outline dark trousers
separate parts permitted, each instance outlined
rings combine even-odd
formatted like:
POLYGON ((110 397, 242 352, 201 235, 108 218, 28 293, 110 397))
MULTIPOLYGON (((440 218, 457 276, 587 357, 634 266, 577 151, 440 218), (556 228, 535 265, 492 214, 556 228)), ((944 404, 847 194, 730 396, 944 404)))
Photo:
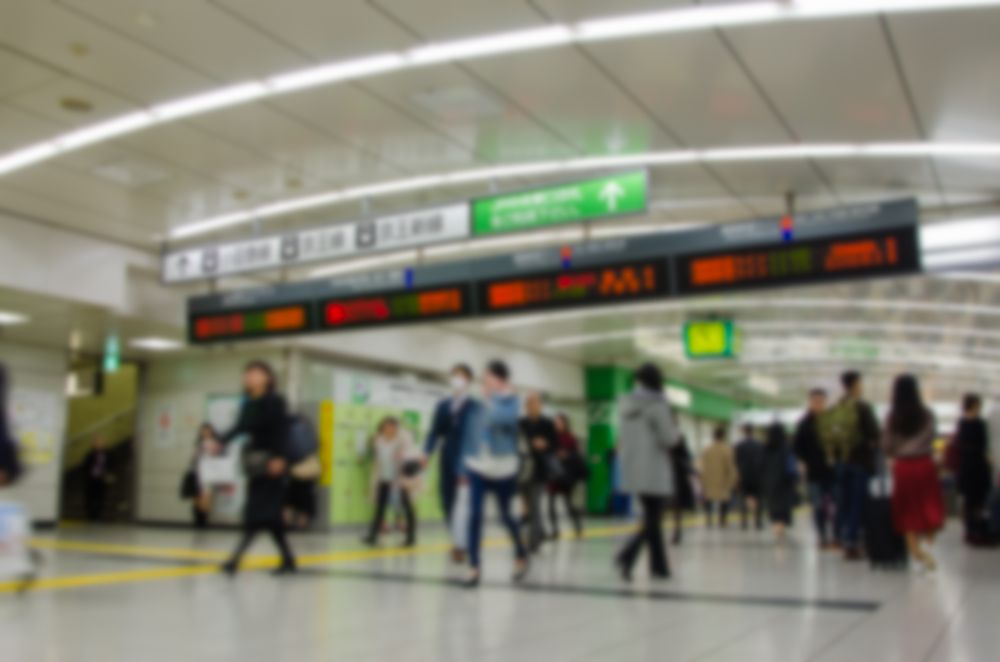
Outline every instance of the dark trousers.
POLYGON ((545 535, 542 512, 542 503, 545 487, 545 482, 536 478, 521 485, 520 492, 526 510, 524 519, 522 523, 522 531, 526 526, 527 532, 523 539, 529 551, 534 552, 538 550, 544 541, 545 535))
POLYGON ((553 536, 559 536, 559 519, 557 509, 557 504, 559 500, 563 501, 573 523, 574 530, 578 535, 582 533, 582 524, 580 515, 572 500, 573 492, 573 488, 567 488, 563 489, 556 489, 548 493, 548 505, 549 517, 553 536))
POLYGON ((836 533, 839 543, 848 548, 856 548, 860 546, 861 540, 861 529, 868 497, 870 473, 861 467, 845 463, 837 466, 836 511, 836 533))
MULTIPOLYGON (((376 540, 381 529, 393 485, 389 482, 379 482, 377 490, 377 497, 375 514, 369 534, 369 540, 376 540)), ((415 542, 416 526, 414 511, 408 492, 404 489, 400 489, 399 494, 406 520, 406 540, 408 544, 415 542)))
POLYGON ((718 511, 718 522, 721 527, 725 527, 727 523, 728 513, 730 505, 729 501, 708 501, 706 500, 704 504, 706 523, 708 527, 712 526, 714 512, 718 511))
POLYGON ((815 528, 820 541, 823 545, 831 540, 830 530, 830 508, 834 498, 834 491, 830 484, 822 482, 811 482, 808 487, 815 528))
POLYGON ((284 521, 279 519, 270 523, 256 522, 248 522, 244 524, 243 535, 229 562, 234 567, 238 566, 242 557, 249 548, 258 533, 262 531, 268 531, 280 553, 282 565, 284 567, 295 567, 296 563, 294 556, 288 542, 285 527, 284 521))
POLYGON ((644 544, 649 546, 649 562, 650 572, 655 576, 669 576, 669 565, 667 555, 662 536, 661 522, 664 509, 664 500, 661 496, 639 494, 643 509, 642 529, 631 537, 619 554, 618 561, 630 571, 634 565, 644 544))
POLYGON ((511 538, 517 559, 524 559, 527 555, 519 535, 518 526, 511 512, 511 501, 515 494, 517 486, 517 477, 493 480, 470 471, 469 475, 470 497, 470 514, 468 552, 471 568, 479 569, 480 563, 480 554, 485 498, 487 493, 494 493, 501 519, 511 538))
POLYGON ((103 516, 107 490, 107 486, 103 478, 89 478, 86 484, 84 497, 87 518, 91 521, 97 521, 103 516))
POLYGON ((439 478, 439 492, 444 515, 447 523, 450 524, 458 487, 458 475, 454 468, 455 464, 454 458, 443 455, 441 459, 439 478))
POLYGON ((207 528, 209 519, 209 513, 200 509, 197 504, 192 507, 192 513, 195 526, 199 529, 207 528))
POLYGON ((981 494, 964 495, 963 500, 963 517, 966 540, 972 542, 984 541, 988 537, 989 529, 988 521, 984 516, 984 511, 989 494, 981 494))

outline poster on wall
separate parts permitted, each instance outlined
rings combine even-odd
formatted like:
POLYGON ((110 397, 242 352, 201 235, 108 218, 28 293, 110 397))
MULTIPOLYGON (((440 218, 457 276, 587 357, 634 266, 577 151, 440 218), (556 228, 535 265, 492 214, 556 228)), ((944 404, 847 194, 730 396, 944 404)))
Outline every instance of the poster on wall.
MULTIPOLYGON (((387 376, 357 371, 343 370, 334 373, 332 387, 335 410, 333 438, 330 522, 336 524, 366 522, 372 515, 372 457, 370 444, 379 422, 387 416, 396 416, 418 445, 422 445, 432 419, 434 409, 438 401, 447 395, 447 389, 440 385, 411 378, 387 376)), ((424 477, 424 489, 416 496, 416 510, 421 519, 438 517, 441 511, 436 489, 431 489, 436 483, 437 464, 431 463, 424 477)))
POLYGON ((49 464, 55 459, 59 447, 65 413, 62 398, 57 394, 42 390, 27 388, 16 388, 11 391, 10 407, 13 432, 19 443, 22 459, 28 465, 37 467, 49 464))
POLYGON ((177 422, 174 404, 170 401, 162 401, 156 403, 153 408, 155 417, 155 429, 153 443, 157 448, 168 448, 172 446, 174 442, 173 435, 177 426, 177 422))

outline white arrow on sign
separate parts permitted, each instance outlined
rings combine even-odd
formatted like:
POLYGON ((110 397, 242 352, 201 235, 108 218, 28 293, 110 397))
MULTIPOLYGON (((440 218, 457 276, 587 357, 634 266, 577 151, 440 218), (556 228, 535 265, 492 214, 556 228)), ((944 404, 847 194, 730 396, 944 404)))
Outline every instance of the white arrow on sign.
POLYGON ((625 195, 625 191, 621 185, 612 180, 602 187, 599 196, 605 203, 609 211, 613 212, 617 210, 619 198, 625 195))

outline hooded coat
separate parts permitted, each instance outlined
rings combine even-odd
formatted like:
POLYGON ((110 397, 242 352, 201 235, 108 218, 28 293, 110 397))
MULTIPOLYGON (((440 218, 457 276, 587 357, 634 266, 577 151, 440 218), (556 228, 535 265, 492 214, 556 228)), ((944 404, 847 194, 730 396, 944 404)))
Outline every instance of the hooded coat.
POLYGON ((670 451, 681 439, 667 401, 661 394, 638 391, 624 397, 620 403, 620 418, 618 452, 621 471, 621 490, 628 493, 671 497, 675 492, 675 478, 670 451))

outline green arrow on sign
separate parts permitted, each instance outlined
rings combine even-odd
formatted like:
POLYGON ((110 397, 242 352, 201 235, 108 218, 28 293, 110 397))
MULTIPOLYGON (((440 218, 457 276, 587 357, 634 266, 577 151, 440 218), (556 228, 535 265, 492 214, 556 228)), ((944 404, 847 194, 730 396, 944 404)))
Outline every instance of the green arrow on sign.
POLYGON ((584 221, 613 216, 645 212, 647 204, 648 178, 646 171, 639 170, 543 188, 494 196, 473 201, 473 234, 482 235, 527 230, 557 224, 584 221))

